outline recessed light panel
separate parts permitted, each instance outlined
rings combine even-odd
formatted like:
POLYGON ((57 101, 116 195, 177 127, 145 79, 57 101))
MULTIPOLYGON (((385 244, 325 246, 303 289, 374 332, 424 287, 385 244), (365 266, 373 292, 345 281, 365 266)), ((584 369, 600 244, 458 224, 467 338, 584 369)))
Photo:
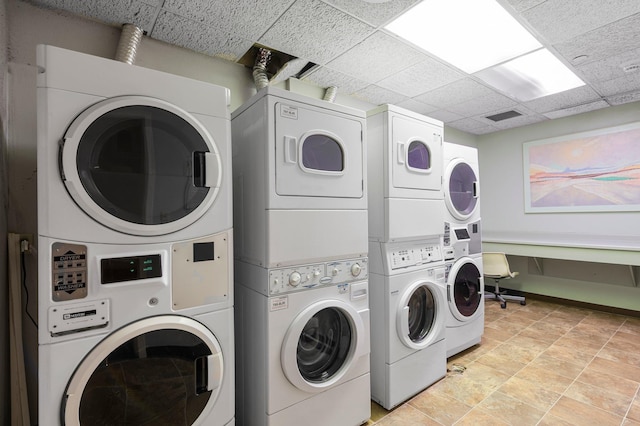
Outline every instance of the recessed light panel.
POLYGON ((428 0, 420 3, 387 25, 386 29, 470 74, 540 48, 541 44, 514 18, 494 0, 428 0))
POLYGON ((557 93, 581 86, 586 84, 570 70, 547 49, 541 49, 499 65, 474 73, 477 77, 506 94, 522 102, 557 93))

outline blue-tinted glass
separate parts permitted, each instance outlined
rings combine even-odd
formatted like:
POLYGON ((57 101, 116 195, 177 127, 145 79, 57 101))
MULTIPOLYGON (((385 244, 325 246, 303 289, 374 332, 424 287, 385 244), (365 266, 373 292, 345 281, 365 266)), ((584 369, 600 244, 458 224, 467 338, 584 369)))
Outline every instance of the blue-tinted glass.
POLYGON ((431 166, 431 162, 430 153, 428 149, 424 143, 416 141, 412 141, 408 148, 408 165, 412 168, 424 170, 428 170, 431 166))

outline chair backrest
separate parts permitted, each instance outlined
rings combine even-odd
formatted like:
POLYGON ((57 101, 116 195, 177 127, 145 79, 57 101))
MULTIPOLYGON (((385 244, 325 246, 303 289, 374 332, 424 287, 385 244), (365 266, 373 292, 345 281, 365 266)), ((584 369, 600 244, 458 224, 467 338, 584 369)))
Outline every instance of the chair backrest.
POLYGON ((517 272, 513 273, 510 270, 509 264, 505 253, 499 252, 482 252, 483 264, 483 275, 494 278, 511 278, 518 274, 517 272))

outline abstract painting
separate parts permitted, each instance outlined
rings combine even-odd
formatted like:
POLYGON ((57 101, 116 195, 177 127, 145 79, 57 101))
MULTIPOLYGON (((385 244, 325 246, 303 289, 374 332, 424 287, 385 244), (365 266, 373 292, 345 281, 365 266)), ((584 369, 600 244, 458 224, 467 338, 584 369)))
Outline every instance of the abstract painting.
POLYGON ((530 213, 555 212, 634 211, 640 210, 640 123, 632 124, 566 136, 523 143, 525 192, 525 212, 530 213))

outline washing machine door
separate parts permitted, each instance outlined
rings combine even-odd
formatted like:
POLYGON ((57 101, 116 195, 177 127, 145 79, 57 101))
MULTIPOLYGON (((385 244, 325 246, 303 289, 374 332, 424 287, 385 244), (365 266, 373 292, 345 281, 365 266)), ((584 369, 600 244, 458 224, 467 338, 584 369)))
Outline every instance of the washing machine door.
POLYGON ((454 263, 448 273, 447 280, 448 301, 451 311, 455 318, 461 321, 470 321, 482 314, 482 305, 484 286, 484 280, 479 269, 471 258, 463 257, 454 263))
POLYGON ((354 361, 368 352, 366 329, 360 314, 351 306, 338 300, 324 300, 313 304, 300 313, 292 322, 285 336, 281 350, 281 364, 286 377, 296 388, 313 393, 320 392, 337 384, 347 373, 354 361))
POLYGON ((444 189, 445 203, 450 213, 457 219, 464 220, 470 217, 476 210, 478 206, 479 192, 478 178, 473 168, 466 162, 462 159, 456 159, 449 163, 445 172, 444 185, 444 189))
POLYGON ((441 132, 436 126, 426 123, 408 119, 398 116, 392 116, 391 130, 392 158, 392 177, 393 187, 400 188, 434 191, 440 191, 442 182, 442 143, 441 132))
POLYGON ((439 340, 443 327, 443 316, 439 293, 437 285, 429 281, 417 281, 404 289, 399 301, 396 313, 396 326, 399 340, 408 347, 414 349, 422 349, 439 340))
POLYGON ((189 113, 169 103, 153 98, 137 96, 123 96, 103 100, 83 111, 72 123, 65 134, 60 153, 61 175, 69 193, 77 204, 90 216, 107 227, 127 234, 146 236, 167 234, 181 229, 193 223, 211 207, 219 191, 222 175, 220 155, 215 142, 204 126, 189 113))
POLYGON ((214 335, 202 324, 192 319, 179 316, 160 316, 144 319, 117 330, 102 341, 85 357, 74 373, 67 387, 62 405, 62 425, 86 425, 127 424, 134 425, 151 424, 190 425, 199 423, 213 407, 220 391, 224 372, 224 362, 221 347, 214 335))

